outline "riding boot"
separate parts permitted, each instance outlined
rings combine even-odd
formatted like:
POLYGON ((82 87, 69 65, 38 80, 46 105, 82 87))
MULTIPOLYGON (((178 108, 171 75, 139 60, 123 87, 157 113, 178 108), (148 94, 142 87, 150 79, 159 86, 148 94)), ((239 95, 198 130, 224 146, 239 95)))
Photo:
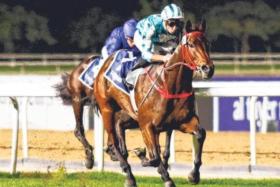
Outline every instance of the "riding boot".
POLYGON ((150 64, 148 63, 150 62, 148 62, 142 58, 140 57, 141 58, 137 59, 137 63, 135 64, 131 70, 132 71, 133 71, 139 68, 144 67, 150 64))
POLYGON ((133 90, 134 86, 135 85, 130 84, 132 83, 127 82, 126 78, 123 78, 122 80, 124 84, 128 89, 129 90, 133 90))

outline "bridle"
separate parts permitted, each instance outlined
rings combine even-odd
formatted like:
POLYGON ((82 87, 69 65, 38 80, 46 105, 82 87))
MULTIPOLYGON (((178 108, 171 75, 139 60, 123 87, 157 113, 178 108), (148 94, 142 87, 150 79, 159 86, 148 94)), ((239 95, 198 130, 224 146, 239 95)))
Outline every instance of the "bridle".
POLYGON ((181 47, 181 50, 182 58, 184 62, 191 70, 195 70, 198 69, 198 65, 194 62, 194 58, 192 54, 190 53, 189 46, 190 45, 188 39, 191 36, 197 39, 199 39, 203 37, 204 35, 204 33, 200 31, 193 31, 195 32, 186 33, 184 37, 185 37, 185 44, 183 43, 181 47))
POLYGON ((183 62, 179 62, 169 65, 169 66, 165 64, 162 68, 159 74, 156 78, 153 78, 149 73, 147 69, 145 69, 147 75, 152 85, 148 92, 146 96, 147 96, 153 87, 160 93, 160 95, 167 99, 178 99, 187 98, 192 95, 193 95, 193 91, 176 94, 172 94, 168 92, 167 86, 165 81, 163 81, 163 85, 158 85, 157 83, 163 72, 166 72, 176 67, 176 66, 180 66, 182 65, 187 67, 191 70, 193 71, 197 69, 198 69, 198 65, 194 62, 194 58, 192 54, 190 53, 187 39, 191 34, 191 36, 196 38, 200 38, 204 36, 204 33, 199 31, 193 31, 195 32, 186 33, 184 37, 186 37, 186 43, 180 44, 181 46, 181 51, 183 62))

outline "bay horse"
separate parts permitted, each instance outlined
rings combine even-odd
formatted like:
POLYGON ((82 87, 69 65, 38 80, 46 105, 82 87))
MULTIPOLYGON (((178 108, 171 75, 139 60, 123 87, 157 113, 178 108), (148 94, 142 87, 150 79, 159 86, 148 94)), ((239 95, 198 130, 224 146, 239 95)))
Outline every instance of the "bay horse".
POLYGON ((214 73, 214 66, 207 51, 205 34, 206 23, 204 22, 196 29, 192 31, 192 24, 188 21, 186 25, 186 32, 181 44, 179 44, 168 62, 164 64, 150 66, 148 70, 140 76, 135 87, 135 99, 138 110, 137 114, 131 105, 129 96, 120 91, 104 77, 105 70, 110 66, 114 57, 113 55, 108 58, 96 78, 94 85, 93 94, 97 105, 100 111, 105 129, 108 135, 108 141, 112 143, 113 149, 117 157, 120 162, 120 166, 127 175, 126 186, 136 186, 136 182, 127 159, 121 153, 118 144, 118 136, 116 132, 116 115, 119 111, 123 111, 139 125, 143 138, 149 154, 149 159, 142 157, 142 165, 157 167, 166 186, 176 186, 170 177, 166 167, 160 156, 159 134, 164 131, 171 133, 172 130, 178 130, 184 133, 189 133, 193 135, 194 153, 194 167, 187 178, 196 185, 200 180, 200 174, 199 170, 202 163, 201 159, 203 146, 204 141, 206 137, 206 131, 200 126, 198 117, 195 110, 195 98, 192 83, 194 72, 197 69, 203 72, 205 80, 211 78, 214 73))

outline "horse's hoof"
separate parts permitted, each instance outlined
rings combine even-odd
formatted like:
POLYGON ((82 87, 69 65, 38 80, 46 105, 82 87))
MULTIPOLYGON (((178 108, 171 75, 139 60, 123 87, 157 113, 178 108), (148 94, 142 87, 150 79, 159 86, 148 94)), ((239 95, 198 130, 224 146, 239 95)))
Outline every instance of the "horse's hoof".
POLYGON ((191 184, 198 184, 200 181, 200 172, 195 172, 194 171, 190 172, 190 174, 188 175, 188 179, 191 184))
POLYGON ((85 164, 85 165, 87 169, 92 169, 94 164, 94 162, 93 158, 89 158, 91 159, 86 159, 85 164))
POLYGON ((164 187, 176 187, 176 186, 172 180, 168 181, 167 180, 164 184, 164 187))
POLYGON ((132 180, 126 179, 124 186, 125 187, 137 187, 135 180, 132 180))

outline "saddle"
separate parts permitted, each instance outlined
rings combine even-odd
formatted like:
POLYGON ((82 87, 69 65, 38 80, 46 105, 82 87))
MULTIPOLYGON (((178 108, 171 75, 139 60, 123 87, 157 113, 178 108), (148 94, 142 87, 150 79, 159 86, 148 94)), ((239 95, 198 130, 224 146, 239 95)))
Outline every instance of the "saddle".
MULTIPOLYGON (((106 79, 112 83, 116 88, 128 95, 129 95, 130 90, 133 89, 134 86, 133 86, 136 81, 127 81, 126 77, 129 75, 133 74, 134 75, 129 77, 134 77, 136 71, 131 71, 132 68, 136 65, 138 61, 137 61, 139 57, 133 55, 133 52, 129 50, 123 50, 125 49, 121 50, 120 50, 115 53, 113 61, 107 69, 104 75, 106 79)), ((137 72, 140 73, 139 69, 137 72)))

